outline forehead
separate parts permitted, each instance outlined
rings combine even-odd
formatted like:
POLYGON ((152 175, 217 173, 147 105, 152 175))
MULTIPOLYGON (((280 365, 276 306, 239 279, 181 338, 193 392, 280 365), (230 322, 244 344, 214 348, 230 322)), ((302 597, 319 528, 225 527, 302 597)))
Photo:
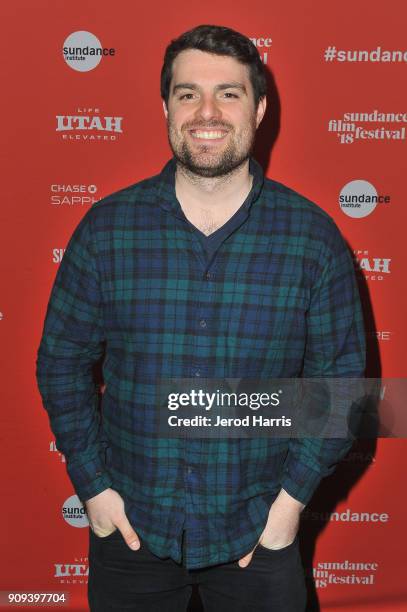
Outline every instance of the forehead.
POLYGON ((209 85, 221 82, 238 81, 250 87, 249 69, 247 65, 241 63, 234 58, 229 56, 217 55, 194 49, 188 49, 178 54, 173 63, 171 85, 173 86, 180 82, 192 82, 203 85, 209 85))

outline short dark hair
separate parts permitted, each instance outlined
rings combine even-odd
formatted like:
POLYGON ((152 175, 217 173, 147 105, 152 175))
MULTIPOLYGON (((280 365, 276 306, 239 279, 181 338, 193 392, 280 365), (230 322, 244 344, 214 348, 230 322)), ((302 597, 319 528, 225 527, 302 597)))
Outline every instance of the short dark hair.
POLYGON ((182 34, 168 45, 165 52, 163 66, 161 72, 161 96, 168 106, 169 93, 172 76, 172 66, 174 60, 180 52, 189 49, 195 49, 213 54, 229 56, 248 66, 250 79, 253 90, 256 109, 260 99, 266 95, 267 85, 263 63, 255 46, 249 38, 242 34, 227 27, 211 25, 200 25, 182 34))

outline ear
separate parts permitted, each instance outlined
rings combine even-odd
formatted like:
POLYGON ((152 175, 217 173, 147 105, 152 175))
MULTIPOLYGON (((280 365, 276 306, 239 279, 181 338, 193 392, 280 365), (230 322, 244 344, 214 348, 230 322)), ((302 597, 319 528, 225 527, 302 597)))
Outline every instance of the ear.
POLYGON ((163 103, 163 109, 166 120, 168 117, 168 111, 167 106, 164 100, 163 99, 162 105, 163 103))
POLYGON ((267 101, 265 96, 263 96, 259 101, 256 113, 256 128, 258 128, 264 116, 266 109, 267 105, 267 101))

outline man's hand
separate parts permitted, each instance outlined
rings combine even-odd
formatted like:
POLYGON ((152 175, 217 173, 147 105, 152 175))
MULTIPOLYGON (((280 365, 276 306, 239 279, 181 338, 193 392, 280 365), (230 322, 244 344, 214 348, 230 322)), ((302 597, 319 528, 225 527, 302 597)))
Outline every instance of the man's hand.
MULTIPOLYGON (((301 511, 305 506, 291 496, 283 489, 282 489, 272 505, 270 509, 266 526, 258 541, 265 547, 274 550, 286 547, 294 541, 298 531, 301 511)), ((238 561, 240 567, 247 567, 251 560, 256 546, 250 552, 238 561)))
POLYGON ((124 502, 119 493, 112 489, 108 488, 99 494, 91 498, 85 502, 89 523, 96 536, 101 537, 105 537, 111 534, 117 528, 121 533, 128 546, 133 550, 138 550, 140 546, 139 538, 128 520, 124 510, 124 502))

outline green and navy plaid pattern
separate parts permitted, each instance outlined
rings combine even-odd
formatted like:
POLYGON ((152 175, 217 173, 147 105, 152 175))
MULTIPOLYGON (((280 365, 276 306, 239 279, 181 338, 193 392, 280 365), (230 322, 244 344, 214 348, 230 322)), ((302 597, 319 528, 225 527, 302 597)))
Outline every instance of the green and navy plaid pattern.
POLYGON ((266 523, 270 506, 281 488, 306 505, 322 478, 331 473, 350 447, 350 439, 160 439, 152 429, 152 415, 158 378, 220 378, 363 377, 365 362, 365 344, 360 303, 352 259, 332 218, 316 205, 281 184, 264 177, 256 160, 249 160, 253 183, 240 223, 226 235, 211 261, 207 263, 201 240, 186 219, 175 194, 175 160, 170 160, 161 173, 96 202, 81 219, 68 244, 52 289, 37 358, 37 380, 58 448, 66 457, 68 473, 82 502, 112 486, 125 500, 125 511, 135 530, 156 555, 184 563, 187 568, 199 568, 238 559, 255 545, 266 523), (98 397, 91 366, 105 353, 103 373, 106 386, 102 402, 102 419, 97 409, 98 397))

